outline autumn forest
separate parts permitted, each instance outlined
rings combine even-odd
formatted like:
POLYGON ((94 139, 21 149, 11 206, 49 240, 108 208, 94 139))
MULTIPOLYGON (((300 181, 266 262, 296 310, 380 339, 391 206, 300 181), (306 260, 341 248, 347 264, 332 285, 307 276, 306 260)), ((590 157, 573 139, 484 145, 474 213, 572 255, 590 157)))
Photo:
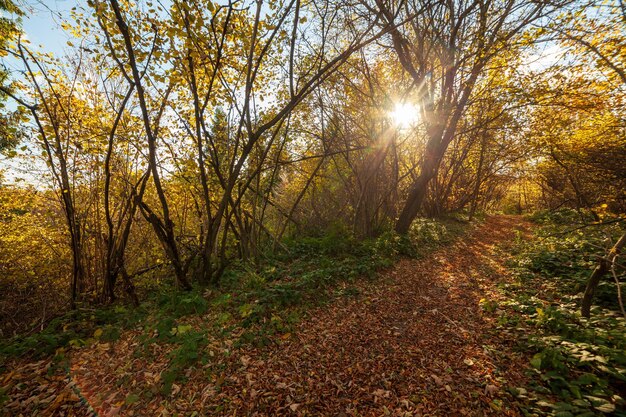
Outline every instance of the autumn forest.
POLYGON ((622 254, 626 241, 626 3, 619 0, 81 0, 0 0, 0 415, 13 416, 297 416, 626 416, 626 262, 622 254), (49 48, 38 43, 41 36, 62 40, 63 48, 49 48))

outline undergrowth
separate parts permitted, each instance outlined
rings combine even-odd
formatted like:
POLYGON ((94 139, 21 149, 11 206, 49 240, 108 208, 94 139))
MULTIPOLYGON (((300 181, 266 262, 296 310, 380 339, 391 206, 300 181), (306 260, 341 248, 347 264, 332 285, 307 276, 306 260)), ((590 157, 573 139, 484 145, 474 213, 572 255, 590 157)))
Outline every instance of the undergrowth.
POLYGON ((52 319, 42 331, 37 333, 15 337, 5 341, 0 342, 0 358, 27 356, 35 358, 41 358, 52 354, 59 353, 59 348, 70 347, 81 347, 99 340, 105 342, 117 340, 122 330, 134 326, 146 317, 147 311, 145 305, 135 308, 119 305, 117 306, 95 309, 80 308, 70 311, 63 315, 52 319))
POLYGON ((595 296, 591 319, 582 318, 579 311, 582 292, 599 256, 603 256, 623 230, 620 221, 603 226, 596 225, 580 228, 581 222, 594 222, 576 212, 563 210, 553 213, 540 213, 530 218, 540 225, 531 241, 518 237, 512 248, 514 256, 510 266, 516 272, 516 283, 505 285, 506 303, 484 302, 483 309, 499 314, 500 327, 505 331, 513 331, 521 349, 532 354, 528 369, 529 382, 526 387, 511 388, 511 393, 522 401, 524 415, 537 416, 582 417, 600 415, 626 416, 626 322, 618 307, 615 282, 606 276, 595 296))

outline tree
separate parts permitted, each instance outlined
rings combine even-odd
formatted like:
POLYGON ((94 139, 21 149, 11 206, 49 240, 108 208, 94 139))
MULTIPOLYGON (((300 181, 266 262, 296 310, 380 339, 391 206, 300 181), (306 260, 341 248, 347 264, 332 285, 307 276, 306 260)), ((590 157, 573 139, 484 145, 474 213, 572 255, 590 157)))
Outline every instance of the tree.
POLYGON ((412 78, 419 95, 421 117, 427 131, 427 141, 424 155, 420 165, 420 173, 409 189, 406 202, 396 223, 395 230, 400 233, 406 233, 421 207, 427 192, 430 181, 434 178, 449 145, 454 138, 476 84, 493 58, 507 49, 512 43, 517 42, 525 29, 558 10, 565 3, 543 2, 528 2, 516 0, 492 1, 451 2, 420 0, 395 3, 382 0, 377 0, 377 8, 383 16, 386 25, 394 26, 396 21, 412 17, 406 25, 390 30, 392 46, 405 70, 412 78))
POLYGON ((92 3, 103 24, 109 54, 114 57, 130 86, 134 84, 146 134, 149 153, 148 164, 160 207, 160 214, 143 203, 141 207, 160 240, 182 286, 186 287, 187 268, 195 255, 182 259, 178 246, 166 191, 161 180, 160 167, 157 155, 159 140, 152 115, 157 112, 150 105, 160 108, 171 105, 185 127, 183 132, 193 140, 201 187, 202 212, 209 218, 204 222, 201 249, 204 281, 209 281, 215 269, 218 277, 224 263, 224 244, 229 230, 244 238, 246 218, 251 219, 254 228, 259 225, 254 204, 251 213, 242 208, 248 194, 256 195, 252 185, 258 182, 267 158, 281 152, 274 153, 291 113, 357 51, 382 37, 390 28, 375 29, 377 24, 364 19, 353 21, 352 32, 331 41, 331 34, 339 33, 340 25, 325 25, 329 15, 350 14, 353 10, 344 10, 332 2, 305 8, 299 1, 293 0, 283 5, 273 4, 270 12, 265 12, 263 2, 252 2, 245 8, 238 4, 218 5, 210 1, 190 3, 175 2, 172 6, 170 22, 144 18, 139 8, 129 8, 113 0, 107 5, 101 2, 92 3), (210 113, 217 105, 219 99, 229 106, 234 132, 230 138, 232 145, 224 160, 210 132, 210 113), (294 41, 304 34, 318 29, 313 23, 319 26, 318 43, 299 43, 294 41), (190 97, 191 108, 177 100, 175 108, 169 100, 169 92, 174 91, 182 97, 190 97), (156 47, 163 31, 170 40, 170 48, 156 47), (209 170, 218 179, 219 189, 211 190, 209 186, 209 170), (154 62, 168 62, 171 70, 159 72, 154 62), (267 95, 275 97, 271 105, 261 105, 267 95), (284 77, 278 78, 276 70, 282 61, 284 77), (212 258, 217 252, 220 266, 214 269, 212 258), (130 19, 143 23, 139 25, 128 25, 130 19), (282 81, 286 81, 286 89, 278 88, 282 81))
MULTIPOLYGON (((0 152, 10 150, 16 146, 20 139, 20 133, 19 124, 23 119, 23 115, 24 111, 21 107, 16 110, 11 110, 6 108, 6 104, 7 92, 14 90, 8 82, 10 75, 9 71, 5 67, 0 69, 0 152)), ((19 19, 23 14, 22 10, 11 0, 5 0, 0 3, 0 13, 7 13, 17 17, 17 19, 12 19, 11 17, 0 15, 0 57, 4 57, 8 54, 7 50, 19 35, 20 31, 19 26, 20 22, 19 19)))

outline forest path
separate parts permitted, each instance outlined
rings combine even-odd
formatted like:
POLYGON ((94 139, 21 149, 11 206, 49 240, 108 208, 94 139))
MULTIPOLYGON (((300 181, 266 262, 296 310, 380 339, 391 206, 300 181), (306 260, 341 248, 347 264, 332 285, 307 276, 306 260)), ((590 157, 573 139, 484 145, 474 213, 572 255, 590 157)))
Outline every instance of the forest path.
MULTIPOLYGON (((497 329, 497 314, 483 312, 479 300, 500 300, 497 286, 512 279, 505 265, 507 243, 513 243, 519 230, 524 237, 530 233, 531 225, 519 216, 492 216, 450 244, 420 259, 403 259, 373 280, 357 280, 351 289, 355 296, 345 296, 311 310, 290 334, 283 335, 270 346, 256 349, 247 344, 237 349, 232 341, 222 341, 209 373, 200 365, 185 370, 186 382, 177 382, 170 397, 159 394, 160 376, 170 361, 172 346, 156 343, 151 345, 151 360, 134 354, 141 346, 142 329, 128 330, 113 344, 99 343, 72 353, 70 374, 56 371, 50 359, 10 367, 7 375, 0 375, 0 387, 5 386, 9 397, 4 409, 0 406, 0 416, 34 415, 51 416, 260 416, 268 415, 359 416, 519 416, 513 398, 506 393, 506 386, 518 386, 529 358, 511 349, 517 342, 497 329)), ((198 316, 195 321, 205 325, 205 318, 198 316)))
POLYGON ((515 405, 510 403, 503 387, 519 381, 528 360, 510 350, 514 342, 498 335, 493 318, 483 315, 480 300, 498 298, 496 286, 510 278, 506 269, 502 246, 514 241, 517 231, 527 236, 531 225, 518 216, 492 216, 474 230, 459 238, 452 244, 418 260, 404 259, 382 274, 380 280, 359 283, 359 296, 342 300, 315 310, 298 327, 293 336, 276 346, 242 352, 232 363, 238 368, 228 376, 218 395, 208 402, 225 407, 217 414, 234 415, 331 415, 335 416, 362 415, 438 415, 445 416, 520 415, 515 405))

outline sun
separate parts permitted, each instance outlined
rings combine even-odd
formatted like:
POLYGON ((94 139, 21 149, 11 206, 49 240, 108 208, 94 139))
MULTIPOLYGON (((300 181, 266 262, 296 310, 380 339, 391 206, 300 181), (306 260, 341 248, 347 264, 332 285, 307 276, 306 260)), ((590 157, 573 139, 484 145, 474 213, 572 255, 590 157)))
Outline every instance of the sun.
POLYGON ((412 104, 408 103, 396 103, 393 112, 391 112, 391 116, 395 124, 398 128, 405 129, 410 127, 416 123, 418 119, 418 107, 412 104))

